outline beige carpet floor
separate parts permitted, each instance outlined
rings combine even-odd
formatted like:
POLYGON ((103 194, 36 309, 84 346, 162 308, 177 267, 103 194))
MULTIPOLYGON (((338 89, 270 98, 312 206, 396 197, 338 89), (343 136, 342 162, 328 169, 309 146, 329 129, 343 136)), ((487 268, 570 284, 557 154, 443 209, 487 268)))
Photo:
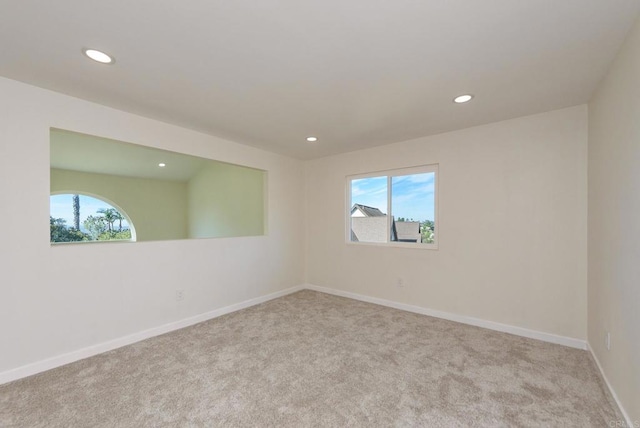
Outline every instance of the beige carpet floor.
POLYGON ((0 386, 0 427, 141 427, 208 426, 339 427, 354 426, 495 427, 607 427, 621 419, 587 352, 311 291, 304 291, 8 384, 0 386))

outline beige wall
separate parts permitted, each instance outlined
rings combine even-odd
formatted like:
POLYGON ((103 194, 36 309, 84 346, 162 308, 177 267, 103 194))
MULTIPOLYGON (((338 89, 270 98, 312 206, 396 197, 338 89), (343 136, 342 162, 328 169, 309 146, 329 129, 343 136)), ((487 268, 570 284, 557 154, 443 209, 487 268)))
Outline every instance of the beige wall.
POLYGON ((602 366, 604 372, 633 423, 640 424, 640 22, 635 26, 609 72, 589 104, 589 172, 588 176, 589 194, 589 244, 588 319, 589 343, 602 366), (611 350, 606 349, 604 340, 606 332, 611 333, 611 350))
POLYGON ((126 177, 73 171, 57 169, 50 169, 51 193, 61 192, 70 193, 78 192, 90 195, 100 196, 107 199, 116 204, 129 216, 135 229, 137 241, 177 239, 187 239, 187 182, 182 182, 126 177))
POLYGON ((264 235, 264 194, 266 175, 264 171, 221 163, 206 167, 188 182, 188 222, 190 238, 211 237, 247 236, 264 235))
POLYGON ((587 107, 580 106, 571 108, 311 161, 307 165, 307 274, 309 283, 360 294, 578 339, 586 340, 586 311, 587 107), (349 175, 433 163, 439 163, 439 250, 394 248, 345 244, 345 177, 349 175), (404 279, 404 288, 395 287, 398 276, 404 279))
POLYGON ((0 374, 12 369, 113 340, 304 283, 304 216, 300 216, 300 201, 304 199, 304 166, 302 162, 175 126, 170 125, 6 79, 0 78, 0 215, 4 225, 0 248, 0 374), (267 170, 269 179, 268 194, 269 236, 145 242, 134 244, 119 243, 96 245, 50 245, 48 223, 50 186, 49 136, 51 127, 69 130, 267 170), (176 302, 176 289, 184 289, 184 299, 176 302))

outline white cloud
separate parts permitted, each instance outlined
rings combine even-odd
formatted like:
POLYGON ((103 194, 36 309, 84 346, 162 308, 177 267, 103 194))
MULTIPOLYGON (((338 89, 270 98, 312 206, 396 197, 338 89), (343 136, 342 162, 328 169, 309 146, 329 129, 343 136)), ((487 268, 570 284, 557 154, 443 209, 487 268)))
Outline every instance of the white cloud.
POLYGON ((424 173, 422 174, 416 174, 408 176, 407 175, 408 179, 411 183, 425 183, 429 182, 433 183, 434 181, 435 175, 432 173, 424 173))

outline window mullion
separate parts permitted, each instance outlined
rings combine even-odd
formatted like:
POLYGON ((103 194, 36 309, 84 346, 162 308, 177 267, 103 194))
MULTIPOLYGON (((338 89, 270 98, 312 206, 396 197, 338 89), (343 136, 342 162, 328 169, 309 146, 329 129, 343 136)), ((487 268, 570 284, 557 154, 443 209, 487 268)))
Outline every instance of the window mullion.
POLYGON ((386 242, 389 243, 391 242, 392 214, 391 210, 392 210, 391 202, 392 200, 392 194, 391 177, 389 174, 387 177, 387 227, 386 242))

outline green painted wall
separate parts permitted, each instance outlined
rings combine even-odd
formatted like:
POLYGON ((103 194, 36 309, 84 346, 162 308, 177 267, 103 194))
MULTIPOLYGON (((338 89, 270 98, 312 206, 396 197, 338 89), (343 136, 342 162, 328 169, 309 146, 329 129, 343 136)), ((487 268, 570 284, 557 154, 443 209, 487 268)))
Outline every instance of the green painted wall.
POLYGON ((188 237, 187 215, 188 197, 188 187, 186 182, 171 181, 125 177, 112 175, 89 173, 58 169, 50 169, 51 193, 67 192, 72 193, 76 192, 104 198, 114 203, 124 210, 131 220, 136 231, 137 241, 184 239, 188 237))
POLYGON ((190 180, 188 184, 188 214, 189 238, 212 237, 249 236, 264 235, 264 227, 265 187, 266 173, 260 170, 223 163, 217 163, 206 167, 190 180))

